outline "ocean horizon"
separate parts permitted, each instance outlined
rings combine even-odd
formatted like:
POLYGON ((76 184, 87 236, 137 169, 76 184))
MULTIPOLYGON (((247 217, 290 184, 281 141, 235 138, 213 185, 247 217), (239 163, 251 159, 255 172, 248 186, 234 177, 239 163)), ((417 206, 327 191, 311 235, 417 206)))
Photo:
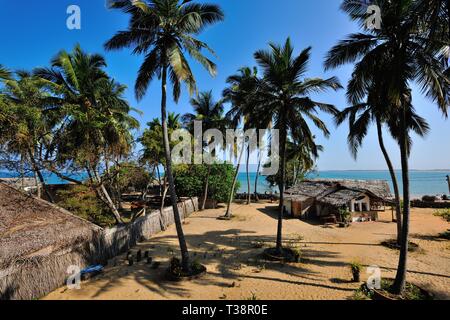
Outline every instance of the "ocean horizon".
MULTIPOLYGON (((450 175, 450 169, 433 169, 429 170, 410 170, 410 191, 412 197, 420 197, 426 195, 437 195, 450 194, 447 181, 445 176, 450 175)), ((393 194, 393 189, 389 171, 385 170, 325 170, 313 172, 306 177, 312 179, 340 179, 363 180, 387 180, 393 194)), ((278 193, 278 187, 271 187, 264 177, 260 175, 258 178, 257 192, 262 193, 278 193)), ((247 176, 246 172, 239 172, 238 179, 240 186, 237 193, 245 193, 248 191, 247 184, 247 176)), ((48 184, 66 184, 67 182, 59 178, 53 174, 46 174, 45 178, 48 184)), ((253 194, 255 187, 256 172, 249 172, 251 191, 253 194)), ((0 178, 7 178, 16 177, 17 174, 5 172, 0 172, 0 178)), ((396 174, 400 190, 402 194, 401 171, 396 169, 396 174)), ((72 178, 81 179, 87 178, 83 175, 71 175, 72 178)))
MULTIPOLYGON (((431 170, 410 170, 410 192, 412 197, 421 197, 425 195, 437 195, 450 194, 450 191, 445 177, 450 174, 450 169, 433 169, 431 170)), ((393 187, 389 171, 387 170, 325 170, 311 173, 306 177, 312 179, 340 179, 363 180, 387 180, 393 194, 393 187)), ((278 192, 278 187, 271 188, 264 176, 259 176, 257 189, 259 193, 272 192, 278 192)), ((240 172, 238 178, 240 185, 239 193, 245 193, 248 191, 247 184, 247 176, 246 172, 240 172)), ((249 172, 251 184, 251 191, 253 194, 256 176, 256 172, 249 172)), ((396 170, 396 175, 401 193, 403 192, 402 185, 401 170, 396 170)))

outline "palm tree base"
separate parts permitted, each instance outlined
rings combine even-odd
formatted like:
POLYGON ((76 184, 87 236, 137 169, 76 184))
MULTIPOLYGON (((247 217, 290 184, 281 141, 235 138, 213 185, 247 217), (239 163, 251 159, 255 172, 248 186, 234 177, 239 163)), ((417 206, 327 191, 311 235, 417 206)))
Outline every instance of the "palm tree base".
POLYGON ((228 221, 232 220, 233 216, 234 215, 229 215, 231 216, 221 216, 217 218, 217 220, 228 221))
POLYGON ((299 252, 295 250, 288 248, 283 248, 282 247, 281 252, 276 248, 269 248, 264 250, 263 254, 264 258, 271 261, 286 262, 299 262, 301 257, 299 252))
POLYGON ((434 300, 434 295, 430 292, 416 285, 407 282, 404 292, 400 295, 393 293, 393 285, 395 281, 394 279, 386 278, 381 281, 381 289, 368 289, 367 284, 363 284, 359 290, 363 293, 369 298, 373 300, 385 301, 402 300, 434 300))
POLYGON ((168 268, 165 275, 167 280, 176 282, 189 281, 201 278, 203 276, 207 273, 207 269, 205 266, 201 265, 197 265, 195 266, 191 266, 190 271, 188 272, 180 271, 180 272, 169 269, 168 268))

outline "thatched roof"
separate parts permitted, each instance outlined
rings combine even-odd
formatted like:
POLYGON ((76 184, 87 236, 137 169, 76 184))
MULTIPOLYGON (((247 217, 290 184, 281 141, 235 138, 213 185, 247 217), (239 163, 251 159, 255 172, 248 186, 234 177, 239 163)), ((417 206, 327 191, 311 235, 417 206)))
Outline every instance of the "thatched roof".
MULTIPOLYGON (((314 179, 312 180, 306 180, 289 189, 285 193, 287 198, 292 197, 290 198, 301 197, 299 198, 308 197, 315 198, 317 199, 326 197, 341 190, 354 191, 359 194, 362 193, 367 193, 382 200, 388 201, 392 196, 388 182, 383 180, 350 180, 328 179, 314 179)), ((353 193, 349 192, 343 192, 336 195, 336 197, 341 196, 344 198, 353 193)))
POLYGON ((347 204, 352 200, 357 199, 365 195, 363 192, 346 189, 342 189, 342 190, 337 191, 328 195, 318 200, 322 203, 328 204, 334 206, 339 207, 343 206, 347 204))
POLYGON ((0 181, 0 269, 9 267, 14 262, 20 260, 25 260, 30 258, 49 255, 50 253, 67 248, 73 245, 89 239, 93 236, 94 232, 101 230, 98 226, 75 216, 67 211, 47 202, 27 195, 0 181))
POLYGON ((392 197, 390 187, 388 182, 384 180, 354 180, 332 179, 318 179, 313 181, 321 183, 334 183, 339 185, 339 187, 353 190, 362 191, 367 191, 378 197, 382 199, 391 199, 392 197))
POLYGON ((299 196, 307 197, 311 198, 315 198, 323 194, 329 190, 333 188, 334 184, 332 183, 312 181, 304 181, 285 191, 285 195, 294 197, 299 196))

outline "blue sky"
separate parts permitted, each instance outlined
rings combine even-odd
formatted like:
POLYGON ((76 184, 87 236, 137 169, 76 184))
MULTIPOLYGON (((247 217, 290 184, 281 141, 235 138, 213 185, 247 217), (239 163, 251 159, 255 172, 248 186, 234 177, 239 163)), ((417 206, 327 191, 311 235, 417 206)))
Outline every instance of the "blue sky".
MULTIPOLYGON (((144 115, 136 117, 142 122, 142 130, 149 120, 160 115, 160 88, 157 82, 153 83, 144 99, 138 103, 134 98, 133 89, 136 74, 142 60, 141 56, 132 56, 130 51, 105 52, 102 45, 117 31, 126 28, 128 17, 120 12, 106 9, 105 0, 46 0, 40 1, 28 0, 20 2, 7 0, 0 0, 0 37, 2 45, 0 49, 0 63, 12 69, 31 69, 38 66, 47 66, 51 58, 61 49, 69 50, 78 42, 84 50, 104 54, 108 63, 107 71, 118 81, 129 86, 126 97, 133 106, 143 111, 144 115), (81 30, 68 30, 66 26, 67 7, 74 4, 81 8, 81 30)), ((329 72, 323 72, 323 62, 325 54, 336 42, 358 28, 339 9, 340 0, 215 0, 210 0, 221 5, 226 15, 225 21, 208 29, 199 37, 206 42, 217 52, 218 76, 212 79, 197 63, 191 63, 197 79, 199 90, 211 90, 219 99, 227 77, 245 65, 254 66, 253 54, 256 50, 266 48, 269 41, 282 43, 290 36, 297 52, 308 46, 312 46, 312 58, 307 77, 324 77, 337 76, 343 84, 347 83, 352 69, 351 65, 329 72)), ((414 103, 418 112, 429 121, 432 131, 425 140, 416 138, 411 160, 411 169, 448 169, 450 165, 450 125, 431 102, 422 96, 419 90, 414 90, 414 103)), ((347 126, 336 129, 329 116, 323 116, 332 132, 330 139, 325 139, 317 132, 318 142, 326 147, 318 162, 318 169, 323 170, 384 170, 386 166, 379 150, 374 129, 369 134, 356 162, 349 154, 346 140, 347 126)), ((314 96, 323 102, 332 103, 341 109, 346 106, 345 90, 314 96)), ((188 94, 185 90, 177 106, 169 100, 169 109, 180 113, 191 112, 188 94)), ((392 155, 396 168, 400 167, 398 147, 388 138, 387 146, 392 155)))

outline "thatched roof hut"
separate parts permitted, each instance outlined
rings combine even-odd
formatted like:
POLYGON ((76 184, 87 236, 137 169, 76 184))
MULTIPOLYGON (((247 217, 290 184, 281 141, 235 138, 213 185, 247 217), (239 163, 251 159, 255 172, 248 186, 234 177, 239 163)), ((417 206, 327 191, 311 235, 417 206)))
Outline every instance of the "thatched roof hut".
POLYGON ((1 181, 0 184, 0 299, 28 299, 37 298, 63 284, 67 276, 67 266, 76 265, 82 268, 92 261, 95 249, 92 244, 102 230, 100 227, 73 215, 69 212, 54 205, 23 193, 1 181))
POLYGON ((332 211, 337 211, 341 208, 347 207, 351 210, 369 211, 384 207, 384 203, 390 203, 392 198, 389 185, 387 181, 377 180, 349 180, 327 179, 314 179, 300 182, 295 186, 289 189, 285 193, 285 197, 286 201, 285 206, 288 213, 295 217, 313 217, 325 215, 332 211))

